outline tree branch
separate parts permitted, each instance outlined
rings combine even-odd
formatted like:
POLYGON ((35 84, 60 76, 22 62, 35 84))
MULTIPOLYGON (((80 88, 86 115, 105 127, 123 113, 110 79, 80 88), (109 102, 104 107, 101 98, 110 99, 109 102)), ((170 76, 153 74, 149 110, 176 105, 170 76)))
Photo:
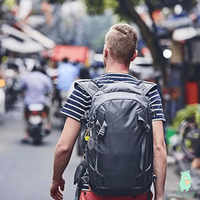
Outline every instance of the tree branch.
POLYGON ((152 33, 149 28, 141 18, 134 8, 134 4, 133 4, 132 0, 117 0, 120 4, 120 10, 125 14, 136 24, 137 24, 140 29, 142 37, 146 43, 147 47, 149 48, 152 55, 153 60, 155 68, 158 68, 162 70, 164 76, 165 72, 165 60, 162 54, 162 52, 157 40, 152 33))

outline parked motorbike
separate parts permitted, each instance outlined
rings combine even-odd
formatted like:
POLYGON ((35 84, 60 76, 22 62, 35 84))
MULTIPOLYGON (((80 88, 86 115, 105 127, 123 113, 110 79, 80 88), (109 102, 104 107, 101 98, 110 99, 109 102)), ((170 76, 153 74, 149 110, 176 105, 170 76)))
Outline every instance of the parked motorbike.
POLYGON ((43 104, 30 104, 28 107, 27 115, 28 121, 28 132, 29 136, 33 143, 34 144, 39 144, 42 142, 43 138, 43 137, 47 135, 47 131, 46 133, 44 125, 45 125, 45 119, 47 115, 46 114, 43 104))
POLYGON ((56 87, 58 79, 57 69, 53 68, 48 68, 47 71, 47 75, 51 78, 53 85, 54 93, 53 91, 54 95, 52 99, 52 103, 56 102, 58 100, 57 96, 57 92, 56 87))
POLYGON ((17 99, 18 98, 19 88, 19 83, 18 76, 17 72, 13 69, 12 68, 8 68, 4 70, 5 77, 6 83, 5 89, 6 97, 6 110, 8 110, 13 104, 17 99))
POLYGON ((179 151, 182 155, 190 160, 193 160, 195 157, 194 153, 195 149, 198 139, 200 136, 200 132, 199 125, 195 122, 193 117, 192 117, 182 121, 179 126, 177 132, 170 140, 171 143, 170 154, 175 154, 179 151))
POLYGON ((180 125, 178 131, 179 141, 179 145, 182 151, 187 158, 192 160, 193 159, 195 158, 194 151, 195 147, 199 137, 200 137, 200 129, 199 129, 197 124, 191 119, 186 119, 188 120, 184 120, 180 125))

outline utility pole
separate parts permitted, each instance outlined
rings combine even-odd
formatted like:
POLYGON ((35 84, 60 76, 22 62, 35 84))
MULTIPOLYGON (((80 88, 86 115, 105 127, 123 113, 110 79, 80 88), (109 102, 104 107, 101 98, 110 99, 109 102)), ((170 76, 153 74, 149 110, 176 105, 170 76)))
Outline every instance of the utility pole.
POLYGON ((4 0, 0 0, 0 21, 2 18, 2 12, 3 14, 2 9, 2 5, 4 0))

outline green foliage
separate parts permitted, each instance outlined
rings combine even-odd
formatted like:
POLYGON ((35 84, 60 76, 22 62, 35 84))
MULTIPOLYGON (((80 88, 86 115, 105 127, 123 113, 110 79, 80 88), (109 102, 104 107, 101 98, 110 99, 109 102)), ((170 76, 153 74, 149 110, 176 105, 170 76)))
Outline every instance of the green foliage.
MULTIPOLYGON (((113 10, 114 12, 115 13, 120 15, 120 18, 126 18, 127 20, 127 16, 125 14, 121 13, 120 4, 118 0, 84 0, 85 6, 86 4, 87 13, 91 15, 96 15, 94 14, 100 15, 104 12, 106 8, 109 8, 113 10)), ((142 2, 144 2, 144 0, 131 0, 133 1, 133 5, 137 5, 142 2)), ((155 1, 157 0, 153 0, 155 1)))
POLYGON ((178 111, 172 122, 172 127, 176 130, 177 130, 181 122, 186 119, 190 118, 194 116, 195 122, 197 122, 198 125, 200 122, 200 104, 193 104, 191 105, 187 105, 185 108, 178 111))
POLYGON ((58 3, 62 4, 66 2, 66 0, 57 0, 58 3))
POLYGON ((3 4, 9 8, 9 9, 13 7, 16 3, 15 4, 15 0, 4 0, 3 3, 3 4))
POLYGON ((158 4, 160 0, 151 0, 152 5, 154 5, 156 7, 158 4))
POLYGON ((107 0, 84 0, 86 6, 87 12, 87 13, 91 15, 96 15, 94 14, 100 15, 104 13, 105 7, 105 1, 107 0))
POLYGON ((119 4, 119 2, 115 0, 105 0, 105 8, 116 8, 119 4))

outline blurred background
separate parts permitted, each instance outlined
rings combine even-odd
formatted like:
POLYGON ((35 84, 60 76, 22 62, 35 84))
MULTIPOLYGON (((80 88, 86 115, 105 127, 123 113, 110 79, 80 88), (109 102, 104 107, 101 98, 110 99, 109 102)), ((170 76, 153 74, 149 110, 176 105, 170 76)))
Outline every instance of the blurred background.
MULTIPOLYGON (((60 114, 60 109, 66 100, 65 91, 70 89, 75 79, 80 78, 94 78, 104 73, 103 58, 102 54, 105 34, 113 24, 121 22, 128 23, 138 31, 138 47, 139 55, 130 65, 130 73, 140 79, 157 83, 162 100, 166 119, 165 128, 165 133, 168 155, 168 167, 165 194, 165 199, 200 199, 200 165, 192 168, 192 163, 196 156, 194 151, 198 143, 200 123, 199 87, 200 75, 200 0, 194 0, 55 0, 0 0, 0 189, 0 199, 5 200, 21 199, 19 200, 51 199, 49 195, 49 186, 51 182, 53 155, 54 149, 60 135, 65 118, 60 114), (27 122, 24 118, 24 95, 21 83, 35 68, 49 78, 53 88, 48 92, 48 104, 50 108, 51 128, 51 134, 44 134, 39 116, 47 117, 38 107, 30 108, 30 113, 27 118, 27 122), (26 123, 32 126, 41 128, 40 138, 27 143, 22 141, 26 123), (190 170, 193 186, 189 192, 181 193, 178 186, 181 178, 180 172, 190 170), (76 77, 74 72, 69 73, 65 78, 68 83, 69 88, 65 89, 60 79, 60 68, 65 65, 76 68, 76 77)), ((77 143, 70 164, 65 173, 66 182, 65 199, 73 199, 75 190, 73 183, 73 175, 77 165, 81 160, 81 154, 78 141, 77 143)), ((34 84, 30 78, 30 83, 34 84)), ((37 94, 33 100, 37 99, 37 94)))

